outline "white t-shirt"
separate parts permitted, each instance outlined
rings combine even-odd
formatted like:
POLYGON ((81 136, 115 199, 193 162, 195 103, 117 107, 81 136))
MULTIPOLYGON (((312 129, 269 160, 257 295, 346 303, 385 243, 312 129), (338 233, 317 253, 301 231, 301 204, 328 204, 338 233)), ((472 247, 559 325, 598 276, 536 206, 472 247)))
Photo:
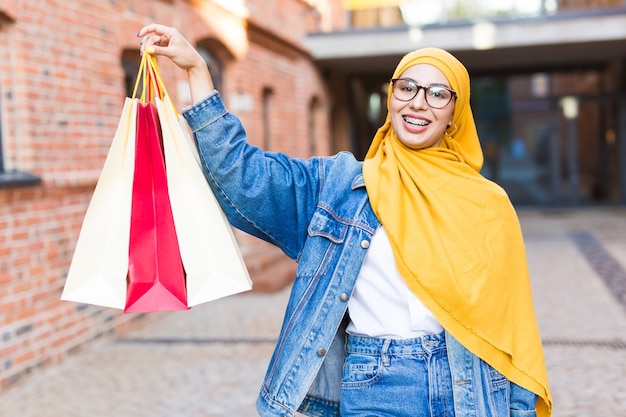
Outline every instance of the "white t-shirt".
POLYGON ((357 279, 353 294, 348 303, 348 308, 350 320, 347 330, 348 334, 380 338, 407 339, 421 336, 427 334, 439 333, 444 330, 431 313, 410 290, 399 273, 388 237, 382 226, 375 233, 370 243, 369 249, 357 279))

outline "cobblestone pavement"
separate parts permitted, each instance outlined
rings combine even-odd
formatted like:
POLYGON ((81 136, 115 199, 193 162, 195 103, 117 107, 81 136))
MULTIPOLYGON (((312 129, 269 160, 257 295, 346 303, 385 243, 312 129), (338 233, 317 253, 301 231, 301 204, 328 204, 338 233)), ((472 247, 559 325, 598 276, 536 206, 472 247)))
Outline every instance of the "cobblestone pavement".
MULTIPOLYGON (((255 399, 278 333, 288 292, 282 291, 275 294, 242 294, 195 307, 191 311, 152 314, 140 328, 116 339, 105 341, 91 350, 72 356, 62 364, 41 371, 21 384, 0 394, 0 417, 71 417, 75 416, 108 417, 233 417, 257 415, 254 407, 255 399)), ((525 236, 538 319, 544 341, 546 358, 555 407, 554 417, 626 417, 626 209, 589 210, 574 211, 520 210, 520 217, 525 236)))

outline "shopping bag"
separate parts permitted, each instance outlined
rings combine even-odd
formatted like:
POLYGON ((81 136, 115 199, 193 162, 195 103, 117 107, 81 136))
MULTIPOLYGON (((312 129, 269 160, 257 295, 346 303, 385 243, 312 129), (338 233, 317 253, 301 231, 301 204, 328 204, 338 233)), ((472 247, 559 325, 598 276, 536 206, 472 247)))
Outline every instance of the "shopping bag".
POLYGON ((128 268, 128 254, 132 188, 134 168, 136 119, 137 101, 126 98, 119 123, 103 167, 85 214, 64 287, 61 298, 63 300, 123 309, 126 301, 126 279, 128 268))
POLYGON ((189 134, 188 127, 176 113, 167 96, 163 100, 157 99, 156 103, 162 128, 165 158, 167 166, 168 185, 181 254, 187 278, 188 306, 192 306, 234 294, 250 290, 252 283, 231 228, 220 206, 203 174, 195 146, 189 134))
POLYGON ((188 309, 187 302, 185 278, 169 196, 164 157, 162 151, 161 129, 156 107, 152 102, 138 103, 137 110, 137 122, 135 167, 133 184, 130 232, 128 284, 125 313, 188 309))
MULTIPOLYGON (((156 213, 155 203, 155 230, 166 229, 155 235, 155 242, 161 240, 163 247, 156 245, 155 262, 163 271, 157 271, 152 284, 134 285, 132 276, 135 263, 132 254, 134 246, 133 232, 134 216, 131 225, 131 255, 129 275, 129 302, 134 288, 149 288, 144 296, 145 302, 138 304, 138 310, 128 305, 125 312, 182 309, 251 289, 252 284, 230 226, 205 178, 193 143, 166 90, 158 71, 156 60, 152 57, 145 58, 144 89, 147 95, 147 106, 138 105, 137 155, 140 154, 144 111, 147 118, 146 131, 151 133, 151 145, 150 156, 154 197, 158 196, 157 190, 162 193, 162 214, 156 213), (181 273, 181 264, 184 271, 184 281, 181 273), (165 174, 166 185, 162 182, 165 174)), ((135 182, 139 181, 143 167, 136 161, 135 182)), ((136 207, 133 198, 133 214, 136 207)), ((142 214, 146 210, 136 210, 142 214)))
POLYGON ((127 313, 184 309, 205 302, 252 289, 252 283, 230 226, 203 174, 195 145, 183 120, 177 113, 160 77, 155 57, 144 53, 132 98, 127 98, 120 122, 84 220, 61 299, 122 309, 127 313), (143 88, 139 98, 137 92, 140 84, 143 88))
POLYGON ((153 90, 159 93, 155 100, 161 127, 169 193, 183 263, 186 274, 188 305, 189 307, 252 289, 252 282, 230 225, 203 173, 196 147, 185 122, 177 113, 160 76, 155 60, 149 60, 148 65, 156 86, 153 90))

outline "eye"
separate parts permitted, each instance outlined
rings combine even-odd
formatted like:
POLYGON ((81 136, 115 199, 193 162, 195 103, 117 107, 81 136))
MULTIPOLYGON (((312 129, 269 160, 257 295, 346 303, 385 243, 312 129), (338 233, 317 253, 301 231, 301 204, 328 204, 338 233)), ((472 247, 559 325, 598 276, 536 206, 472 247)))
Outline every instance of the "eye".
POLYGON ((416 85, 413 84, 409 82, 402 82, 399 87, 402 91, 409 92, 415 92, 416 90, 416 85))
POLYGON ((429 87, 428 92, 429 92, 429 96, 436 98, 446 99, 450 97, 450 92, 446 89, 442 87, 429 87))

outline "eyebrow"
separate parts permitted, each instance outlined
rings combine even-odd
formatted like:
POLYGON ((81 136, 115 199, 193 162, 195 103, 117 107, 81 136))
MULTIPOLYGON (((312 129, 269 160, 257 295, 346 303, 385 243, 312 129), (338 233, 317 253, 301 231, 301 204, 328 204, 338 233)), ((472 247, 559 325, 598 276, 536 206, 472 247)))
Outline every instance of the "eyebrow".
POLYGON ((432 83, 434 84, 430 84, 429 87, 433 87, 436 86, 440 87, 444 87, 448 89, 452 89, 450 88, 452 87, 445 84, 439 83, 432 83))
MULTIPOLYGON (((449 89, 451 89, 451 86, 449 86, 443 83, 439 83, 435 82, 436 83, 432 83, 425 86, 428 87, 443 87, 449 89)), ((402 78, 408 80, 416 84, 421 86, 422 84, 411 78, 407 77, 399 77, 402 78)))

